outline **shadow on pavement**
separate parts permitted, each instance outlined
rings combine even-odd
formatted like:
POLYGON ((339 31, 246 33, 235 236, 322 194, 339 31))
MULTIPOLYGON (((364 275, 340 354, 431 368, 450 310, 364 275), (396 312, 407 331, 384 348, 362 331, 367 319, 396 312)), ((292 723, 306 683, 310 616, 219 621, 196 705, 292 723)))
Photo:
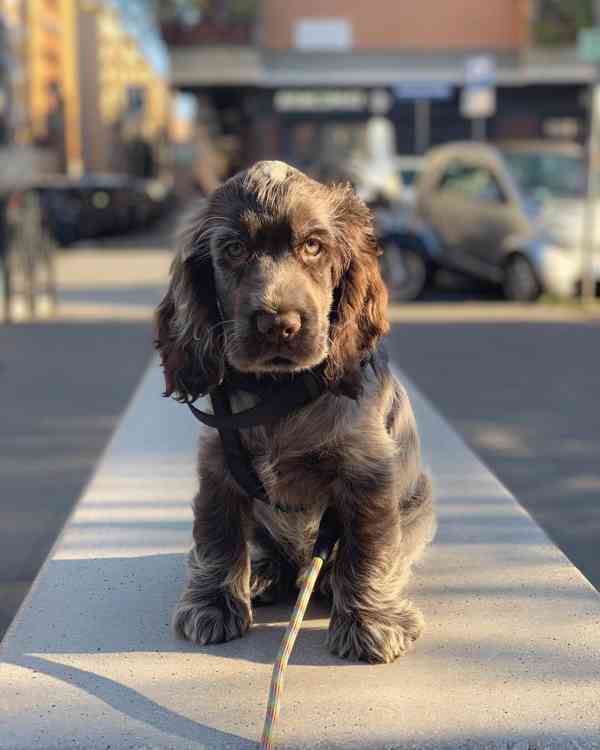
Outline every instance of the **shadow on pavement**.
POLYGON ((393 326, 388 345, 392 357, 515 495, 571 560, 596 587, 600 589, 600 560, 597 531, 600 526, 600 411, 598 407, 598 373, 600 369, 600 324, 585 322, 513 322, 457 323, 403 321, 393 326))

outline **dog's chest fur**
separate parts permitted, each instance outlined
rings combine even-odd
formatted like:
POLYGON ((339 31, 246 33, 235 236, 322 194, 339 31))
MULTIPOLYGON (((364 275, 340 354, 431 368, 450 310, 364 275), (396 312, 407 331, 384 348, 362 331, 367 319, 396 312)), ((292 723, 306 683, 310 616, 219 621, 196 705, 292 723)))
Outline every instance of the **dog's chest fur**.
MULTIPOLYGON (((332 496, 323 486, 323 471, 326 462, 334 469, 337 462, 337 450, 333 444, 339 437, 345 410, 337 398, 327 395, 317 402, 288 417, 274 427, 259 427, 242 431, 242 439, 257 472, 272 502, 287 510, 273 509, 263 502, 255 501, 253 505, 253 516, 256 523, 265 528, 289 558, 301 566, 307 563, 317 534, 320 518, 332 496)), ((258 400, 250 394, 238 392, 232 398, 232 410, 236 412, 251 408, 258 400)))
MULTIPOLYGON (((290 510, 286 512, 269 507, 265 502, 253 501, 253 516, 256 526, 264 527, 289 558, 302 567, 308 560, 317 534, 320 517, 327 506, 335 497, 338 501, 350 485, 368 493, 369 486, 379 483, 398 447, 386 428, 386 416, 393 404, 395 390, 393 380, 388 377, 383 385, 374 376, 365 377, 365 391, 359 401, 326 393, 314 402, 272 426, 266 426, 241 430, 242 441, 271 501, 290 510)), ((256 405, 256 396, 243 392, 236 392, 231 399, 232 410, 237 413, 256 405)), ((214 436, 216 450, 222 451, 218 438, 214 436)), ((206 460, 215 453, 209 452, 204 455, 206 460)))

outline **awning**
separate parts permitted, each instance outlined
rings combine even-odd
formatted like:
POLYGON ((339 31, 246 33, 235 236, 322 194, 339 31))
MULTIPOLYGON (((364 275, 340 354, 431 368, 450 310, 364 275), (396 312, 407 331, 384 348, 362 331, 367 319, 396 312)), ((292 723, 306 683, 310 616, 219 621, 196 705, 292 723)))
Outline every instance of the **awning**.
POLYGON ((218 86, 255 86, 265 88, 318 87, 376 87, 423 82, 463 86, 466 60, 471 56, 493 54, 496 60, 496 85, 512 86, 541 84, 585 84, 594 79, 594 66, 580 62, 572 55, 549 59, 534 53, 521 57, 513 51, 465 50, 438 52, 407 50, 384 52, 345 51, 341 52, 274 52, 249 46, 210 45, 206 46, 171 47, 171 68, 173 85, 182 88, 218 86))

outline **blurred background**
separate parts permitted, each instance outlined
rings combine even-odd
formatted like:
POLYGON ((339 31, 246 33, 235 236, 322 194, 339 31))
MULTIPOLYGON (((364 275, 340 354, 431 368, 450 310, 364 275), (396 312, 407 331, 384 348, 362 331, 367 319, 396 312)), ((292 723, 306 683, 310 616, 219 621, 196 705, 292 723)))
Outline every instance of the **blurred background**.
POLYGON ((391 293, 389 350, 396 364, 435 403, 595 586, 600 588, 600 400, 598 396, 600 259, 599 134, 600 1, 588 0, 318 0, 0 0, 0 637, 9 624, 107 442, 151 356, 151 316, 168 276, 172 230, 180 213, 233 174, 258 159, 284 159, 321 180, 349 180, 373 210, 382 253, 381 268, 391 293))

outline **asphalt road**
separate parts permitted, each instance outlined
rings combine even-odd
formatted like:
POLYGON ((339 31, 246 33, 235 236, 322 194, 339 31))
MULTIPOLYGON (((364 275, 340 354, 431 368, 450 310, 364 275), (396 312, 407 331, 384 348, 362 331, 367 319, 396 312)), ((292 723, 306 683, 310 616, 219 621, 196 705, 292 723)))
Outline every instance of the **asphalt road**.
POLYGON ((600 589, 600 322, 502 319, 502 315, 487 319, 483 303, 457 304, 458 315, 435 314, 435 305, 424 305, 422 318, 412 305, 409 320, 399 308, 388 345, 391 357, 446 417, 590 581, 600 589))

